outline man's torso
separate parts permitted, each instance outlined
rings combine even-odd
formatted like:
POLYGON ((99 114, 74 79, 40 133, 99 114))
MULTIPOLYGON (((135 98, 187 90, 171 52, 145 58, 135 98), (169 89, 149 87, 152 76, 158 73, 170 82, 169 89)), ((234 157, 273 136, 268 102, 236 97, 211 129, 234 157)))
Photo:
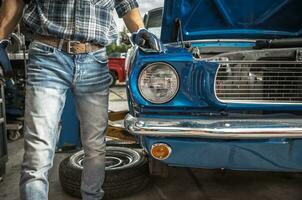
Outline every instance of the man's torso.
POLYGON ((113 13, 115 6, 115 0, 32 0, 26 9, 24 15, 24 23, 35 33, 43 35, 47 35, 62 39, 96 43, 101 45, 106 46, 116 40, 117 36, 116 25, 113 19, 113 13))

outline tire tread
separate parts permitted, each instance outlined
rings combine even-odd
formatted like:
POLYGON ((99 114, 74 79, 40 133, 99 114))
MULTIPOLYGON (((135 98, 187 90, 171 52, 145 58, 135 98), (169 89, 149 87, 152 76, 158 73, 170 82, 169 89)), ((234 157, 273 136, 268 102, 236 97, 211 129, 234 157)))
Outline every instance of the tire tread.
MULTIPOLYGON (((118 170, 106 170, 106 174, 103 189, 105 192, 105 198, 109 198, 108 199, 121 197, 133 194, 145 188, 149 182, 150 178, 149 173, 148 161, 146 157, 142 155, 141 158, 142 158, 139 164, 131 168, 118 170)), ((80 186, 81 184, 81 176, 82 170, 78 168, 73 167, 70 163, 70 156, 62 161, 59 166, 59 177, 61 185, 64 191, 72 196, 81 198, 80 186)))

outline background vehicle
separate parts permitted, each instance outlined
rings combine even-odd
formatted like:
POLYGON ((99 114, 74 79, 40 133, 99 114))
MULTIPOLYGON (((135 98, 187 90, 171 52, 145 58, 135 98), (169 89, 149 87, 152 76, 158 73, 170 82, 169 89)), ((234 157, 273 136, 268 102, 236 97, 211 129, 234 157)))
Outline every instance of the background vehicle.
MULTIPOLYGON (((161 39, 167 49, 162 54, 151 54, 135 48, 129 52, 126 63, 128 79, 127 85, 130 113, 125 119, 125 127, 141 141, 141 145, 147 150, 150 157, 172 166, 233 169, 237 170, 302 171, 302 160, 299 156, 302 150, 302 80, 300 75, 302 71, 302 60, 299 55, 302 50, 301 36, 302 2, 298 0, 289 1, 281 0, 214 1, 202 0, 166 0, 162 19, 161 39)), ((149 25, 151 14, 145 18, 149 25)))
POLYGON ((111 55, 110 53, 108 60, 108 64, 110 72, 111 80, 110 86, 114 86, 115 85, 117 80, 120 82, 125 82, 125 63, 126 53, 112 53, 111 55))

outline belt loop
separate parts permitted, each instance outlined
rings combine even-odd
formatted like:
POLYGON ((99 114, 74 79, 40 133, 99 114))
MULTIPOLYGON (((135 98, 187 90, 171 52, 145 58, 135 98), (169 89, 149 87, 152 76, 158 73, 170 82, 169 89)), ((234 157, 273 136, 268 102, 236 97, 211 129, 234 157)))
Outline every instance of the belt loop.
POLYGON ((58 50, 61 51, 63 47, 64 41, 64 39, 60 39, 59 41, 58 50))
POLYGON ((91 44, 87 43, 85 45, 88 51, 88 53, 92 52, 91 44))

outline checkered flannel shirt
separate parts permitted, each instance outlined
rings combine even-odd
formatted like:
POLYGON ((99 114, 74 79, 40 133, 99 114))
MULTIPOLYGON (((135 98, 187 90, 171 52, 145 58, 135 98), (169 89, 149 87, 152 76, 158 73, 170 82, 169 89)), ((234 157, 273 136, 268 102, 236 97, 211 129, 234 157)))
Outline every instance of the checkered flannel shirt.
POLYGON ((113 17, 113 12, 115 7, 119 17, 121 17, 134 8, 138 7, 136 0, 31 0, 26 9, 25 10, 23 19, 27 27, 35 33, 43 35, 53 36, 57 38, 85 42, 90 42, 106 46, 117 40, 117 29, 113 17))

